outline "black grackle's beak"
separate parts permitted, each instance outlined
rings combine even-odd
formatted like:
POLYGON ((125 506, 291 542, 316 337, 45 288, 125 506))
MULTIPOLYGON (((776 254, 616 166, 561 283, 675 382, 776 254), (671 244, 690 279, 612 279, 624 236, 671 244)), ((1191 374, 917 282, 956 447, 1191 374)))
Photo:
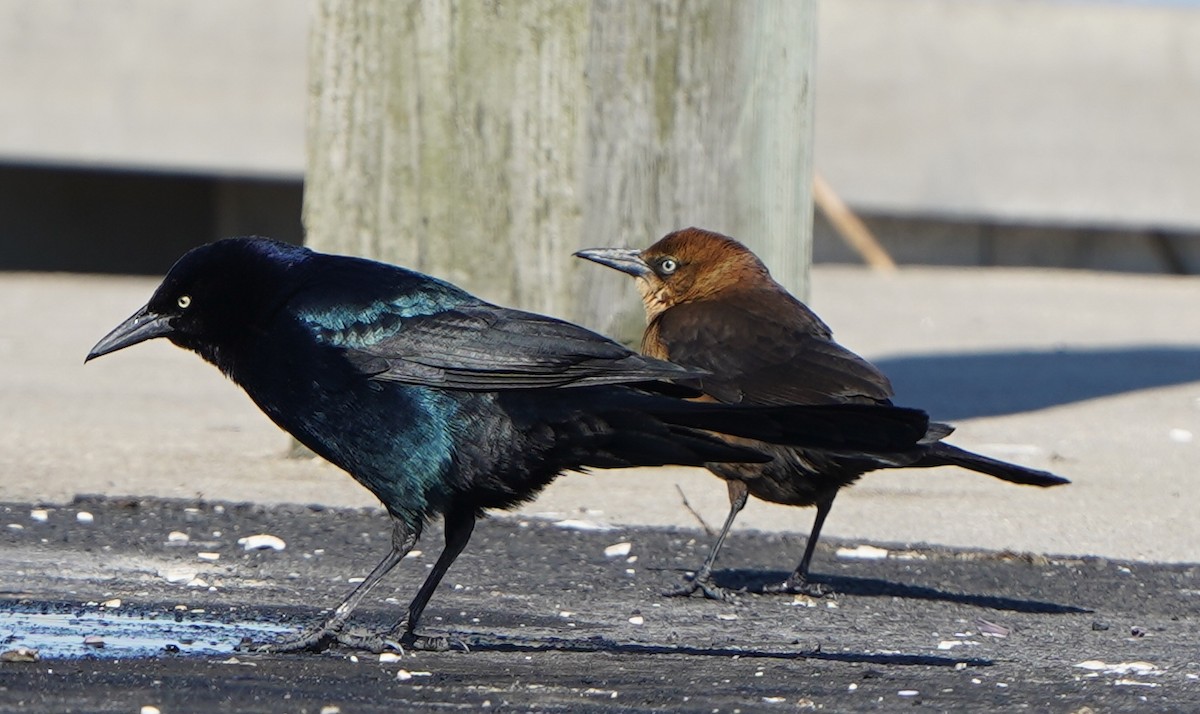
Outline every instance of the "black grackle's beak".
POLYGON ((170 317, 152 312, 146 305, 112 330, 94 346, 85 358, 85 362, 104 355, 147 340, 168 335, 174 330, 169 323, 170 317))
POLYGON ((586 259, 628 274, 635 277, 646 275, 652 272, 650 267, 641 256, 641 251, 634 249, 604 248, 578 250, 573 256, 586 259))

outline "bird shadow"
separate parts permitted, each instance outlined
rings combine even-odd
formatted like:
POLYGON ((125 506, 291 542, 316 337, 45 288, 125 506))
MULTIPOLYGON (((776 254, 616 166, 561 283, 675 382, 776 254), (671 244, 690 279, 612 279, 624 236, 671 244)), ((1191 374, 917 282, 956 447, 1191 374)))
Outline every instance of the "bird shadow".
MULTIPOLYGON (((824 588, 831 594, 859 597, 896 597, 904 599, 938 601, 967 605, 986 609, 1036 614, 1088 614, 1093 610, 1071 605, 1028 599, 1018 599, 1003 596, 954 592, 925 586, 904 584, 878 578, 874 578, 811 574, 808 581, 824 588)), ((790 573, 734 569, 713 573, 716 583, 727 590, 768 597, 773 595, 763 591, 767 586, 776 585, 786 580, 790 573)))
POLYGON ((877 359, 873 362, 892 380, 897 404, 925 409, 934 419, 953 420, 1012 414, 1142 390, 1200 381, 1200 347, 1146 345, 1126 348, 1067 349, 1048 351, 1008 351, 897 356, 877 359))
POLYGON ((686 645, 618 641, 599 636, 580 638, 533 638, 519 637, 509 638, 495 635, 462 637, 451 635, 451 639, 460 641, 472 652, 534 653, 545 652, 598 653, 636 655, 679 655, 701 657, 763 659, 815 660, 890 666, 917 666, 954 668, 963 665, 974 667, 992 666, 994 662, 985 658, 959 658, 922 654, 846 652, 824 652, 819 649, 795 650, 742 647, 705 647, 686 645))

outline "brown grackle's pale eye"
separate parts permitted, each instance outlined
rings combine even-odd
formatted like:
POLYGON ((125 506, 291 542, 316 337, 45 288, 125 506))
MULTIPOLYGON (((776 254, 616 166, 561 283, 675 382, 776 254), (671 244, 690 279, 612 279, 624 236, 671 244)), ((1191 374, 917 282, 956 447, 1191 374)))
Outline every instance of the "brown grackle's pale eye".
POLYGON ((658 269, 661 274, 670 274, 675 272, 678 268, 678 264, 676 260, 672 258, 663 258, 658 264, 658 269))

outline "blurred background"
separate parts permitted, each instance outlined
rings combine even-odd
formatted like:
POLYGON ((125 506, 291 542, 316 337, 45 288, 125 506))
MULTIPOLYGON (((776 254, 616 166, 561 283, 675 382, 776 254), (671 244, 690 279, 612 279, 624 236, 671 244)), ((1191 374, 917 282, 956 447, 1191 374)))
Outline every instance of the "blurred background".
MULTIPOLYGON (((1200 270, 1200 10, 1195 2, 1010 0, 823 0, 818 2, 814 168, 869 227, 885 250, 900 264, 1043 266, 1192 274, 1200 270)), ((311 8, 294 0, 233 1, 126 0, 106 3, 2 0, 0 15, 0 269, 160 274, 187 247, 232 234, 261 234, 299 242, 305 163, 306 71, 311 8)), ((860 261, 818 210, 812 252, 817 263, 860 261)), ((646 246, 658 235, 608 240, 646 246)))
MULTIPOLYGON (((370 494, 315 461, 282 458, 290 441, 216 371, 163 342, 82 368, 87 348, 142 302, 186 248, 226 236, 256 234, 389 260, 451 280, 489 300, 566 317, 632 344, 645 326, 640 300, 622 275, 569 257, 583 246, 647 246, 669 231, 693 224, 735 235, 760 254, 777 278, 810 301, 845 345, 875 361, 893 380, 899 401, 956 422, 955 444, 1072 477, 1074 485, 1042 494, 949 473, 896 473, 864 480, 835 510, 826 529, 834 536, 1197 562, 1194 480, 1200 431, 1200 323, 1196 315, 1200 238, 1200 2, 1091 0, 258 0, 0 0, 0 365, 0 464, 6 500, 65 501, 80 492, 370 505, 370 494), (851 249, 856 215, 873 242, 851 249)), ((708 474, 562 478, 527 511, 659 525, 696 525, 675 488, 714 524, 726 513, 725 492, 708 474)), ((806 529, 810 515, 755 503, 738 522, 745 528, 806 529)))

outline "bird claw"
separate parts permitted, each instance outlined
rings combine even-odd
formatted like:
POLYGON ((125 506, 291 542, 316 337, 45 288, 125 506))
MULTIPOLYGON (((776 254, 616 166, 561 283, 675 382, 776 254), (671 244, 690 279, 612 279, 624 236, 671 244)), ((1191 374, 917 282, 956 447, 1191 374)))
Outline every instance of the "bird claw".
POLYGON ((350 649, 381 653, 389 651, 403 653, 405 648, 389 633, 374 633, 359 629, 344 630, 323 625, 302 632, 296 637, 270 643, 255 643, 244 640, 236 649, 261 654, 273 654, 306 652, 321 653, 336 645, 340 645, 350 649))
POLYGON ((835 594, 833 590, 818 583, 810 582, 805 578, 792 576, 782 583, 764 586, 762 590, 763 594, 780 594, 803 595, 815 598, 820 598, 835 594))
POLYGON ((306 652, 320 653, 328 649, 339 636, 338 632, 323 625, 303 631, 298 636, 270 643, 256 643, 245 640, 238 645, 237 649, 260 654, 272 654, 306 652))
POLYGON ((470 651, 469 645, 464 640, 453 639, 448 635, 419 635, 407 630, 398 640, 397 647, 406 648, 416 651, 443 652, 456 649, 466 652, 470 651))
POLYGON ((355 630, 347 632, 339 632, 336 637, 337 643, 351 649, 370 652, 376 654, 392 652, 404 655, 405 649, 402 643, 392 636, 390 632, 384 633, 371 632, 363 630, 355 630))
POLYGON ((736 599, 733 593, 717 585, 709 575, 696 575, 675 586, 663 591, 663 595, 669 597, 687 597, 699 591, 707 599, 730 603, 736 599))

